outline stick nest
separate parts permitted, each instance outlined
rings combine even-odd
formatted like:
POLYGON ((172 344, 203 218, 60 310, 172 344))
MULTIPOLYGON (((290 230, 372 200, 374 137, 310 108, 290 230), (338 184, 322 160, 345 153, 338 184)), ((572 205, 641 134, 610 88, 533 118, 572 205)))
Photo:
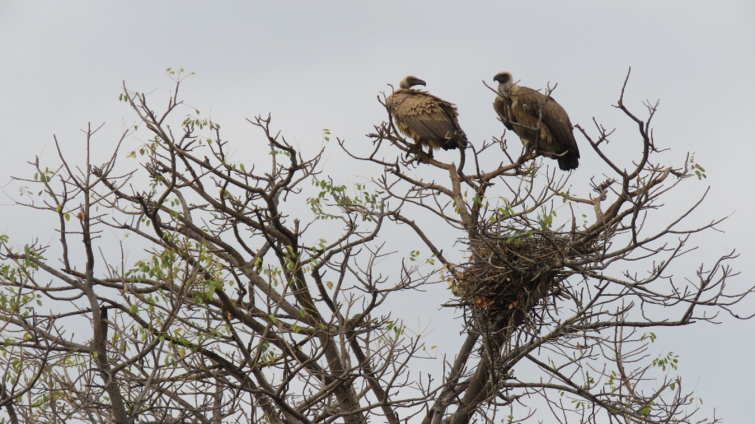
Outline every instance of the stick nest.
POLYGON ((576 251, 568 244, 573 235, 548 232, 529 235, 501 236, 483 236, 471 241, 469 250, 471 254, 469 262, 461 267, 457 282, 451 286, 453 293, 461 298, 460 306, 464 307, 468 325, 482 334, 516 329, 528 314, 546 297, 558 289, 559 283, 572 273, 563 266, 566 259, 573 259, 585 253, 576 251))

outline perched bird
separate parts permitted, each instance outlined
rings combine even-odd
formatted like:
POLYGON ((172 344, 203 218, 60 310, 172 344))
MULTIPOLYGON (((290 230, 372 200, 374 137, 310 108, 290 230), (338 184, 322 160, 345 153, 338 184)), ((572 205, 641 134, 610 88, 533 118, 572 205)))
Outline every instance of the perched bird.
POLYGON ((445 150, 465 147, 467 143, 466 135, 460 127, 457 119, 458 115, 456 106, 424 91, 410 88, 417 85, 426 86, 425 81, 413 76, 405 76, 400 83, 400 88, 386 98, 386 104, 393 118, 396 127, 405 135, 413 139, 422 146, 428 146, 431 150, 441 148, 445 150))
POLYGON ((498 82, 498 95, 494 102, 494 108, 506 128, 515 132, 527 148, 534 148, 537 153, 557 160, 561 170, 570 170, 578 168, 580 155, 576 141, 573 134, 573 127, 565 110, 552 98, 530 88, 520 86, 513 83, 513 78, 511 72, 502 72, 495 75, 494 80, 498 82))

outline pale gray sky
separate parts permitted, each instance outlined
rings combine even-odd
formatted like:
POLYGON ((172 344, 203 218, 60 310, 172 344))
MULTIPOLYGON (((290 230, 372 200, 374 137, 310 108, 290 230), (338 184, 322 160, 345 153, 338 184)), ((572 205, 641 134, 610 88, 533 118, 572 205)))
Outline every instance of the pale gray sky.
MULTIPOLYGON (((311 152, 319 147, 323 127, 354 145, 368 142, 364 135, 386 117, 375 95, 410 72, 428 81, 427 90, 459 105, 461 125, 475 144, 503 132, 491 107, 492 93, 480 83, 507 69, 525 85, 538 88, 550 82, 559 84, 554 96, 569 111, 572 121, 590 129, 593 116, 607 127, 618 127, 614 149, 628 164, 637 153, 635 127, 610 106, 615 103, 628 68, 633 67, 625 102, 638 114, 643 114, 642 100, 661 101, 655 124, 656 142, 670 149, 663 158, 680 165, 689 150, 707 170, 708 180, 684 185, 688 191, 668 199, 682 208, 710 184, 710 198, 692 219, 693 223, 731 214, 722 231, 697 240, 702 245, 685 264, 694 265, 735 248, 742 254, 734 266, 743 273, 729 284, 751 285, 755 276, 755 226, 751 217, 755 202, 751 162, 755 156, 755 1, 738 1, 468 1, 385 1, 372 3, 347 1, 225 2, 153 1, 0 2, 0 184, 5 185, 11 175, 31 175, 24 163, 38 155, 54 163, 52 137, 55 133, 72 156, 82 147, 80 128, 106 122, 97 147, 106 154, 123 127, 135 121, 132 113, 117 99, 123 79, 135 91, 156 91, 155 98, 163 99, 172 82, 163 74, 166 67, 182 67, 197 74, 186 82, 183 98, 224 125, 226 137, 240 142, 254 134, 243 119, 272 111, 276 128, 311 152)), ((752 422, 755 323, 724 319, 723 327, 704 324, 662 333, 657 348, 681 355, 680 372, 688 387, 695 386, 708 414, 713 408, 730 423, 752 422)), ((0 232, 12 233, 17 244, 36 236, 49 239, 16 208, 1 206, 0 232)), ((571 183, 578 189, 603 169, 580 137, 583 160, 571 183)), ((356 166, 331 169, 345 177, 366 175, 356 166)), ((442 302, 449 295, 441 287, 427 294, 442 302)), ((680 266, 673 270, 680 278, 695 273, 680 266)))

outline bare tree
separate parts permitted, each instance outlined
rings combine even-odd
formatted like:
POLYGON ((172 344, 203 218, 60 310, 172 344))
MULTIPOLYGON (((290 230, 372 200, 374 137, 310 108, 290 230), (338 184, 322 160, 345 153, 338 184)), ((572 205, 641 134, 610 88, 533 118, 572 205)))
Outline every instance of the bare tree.
POLYGON ((421 422, 425 423, 520 422, 534 417, 529 401, 538 398, 557 422, 675 423, 712 420, 697 418, 679 379, 670 374, 677 358, 648 356, 653 329, 710 321, 721 311, 737 316, 731 309, 754 289, 727 291, 734 251, 698 268, 694 279, 673 279, 671 262, 694 249, 691 236, 714 228, 720 219, 698 228, 684 228, 685 220, 703 199, 659 228, 656 215, 664 196, 703 169, 689 161, 677 169, 653 161, 658 149, 649 126, 658 106, 648 104, 644 121, 623 105, 623 87, 617 106, 638 129, 643 154, 625 171, 603 152, 611 133, 596 122, 594 130, 578 129, 613 173, 594 180, 592 195, 584 199, 569 193, 565 175, 548 171, 531 151, 512 158, 504 137, 462 150, 451 164, 429 156, 399 135, 389 120, 375 127, 373 152, 362 157, 339 140, 341 148, 374 172, 372 184, 341 185, 321 172, 322 151, 307 159, 272 128, 270 116, 248 120, 261 134, 260 157, 245 163, 233 161, 218 124, 197 115, 181 119, 180 72, 166 109, 159 112, 149 106, 147 95, 125 88, 122 94, 151 138, 132 153, 121 147, 139 128, 124 131, 110 158, 99 165, 90 162, 97 129, 86 129, 86 162, 79 168, 59 150, 60 167, 51 170, 35 160, 35 178, 19 179, 29 196, 18 204, 56 216, 59 239, 53 247, 34 242, 19 248, 4 236, 0 241, 4 353, 0 358, 3 374, 0 401, 4 422, 201 423, 242 422, 301 423, 421 422), (436 358, 440 378, 409 375, 415 361, 427 356, 421 335, 411 334, 385 308, 395 296, 444 280, 453 286, 446 307, 457 308, 464 317, 458 329, 465 337, 455 356, 436 358), (415 253, 386 270, 380 263, 397 250, 390 240, 376 240, 388 226, 402 226, 417 235, 432 253, 431 267, 420 265, 415 253), (138 169, 119 170, 129 156, 141 159, 138 169), (454 240, 461 241, 459 253, 443 253, 454 240), (144 249, 141 259, 130 263, 126 254, 144 249), (514 373, 524 365, 537 372, 514 373), (583 216, 580 208, 591 210, 595 217, 583 216), (487 166, 489 156, 499 165, 487 166))

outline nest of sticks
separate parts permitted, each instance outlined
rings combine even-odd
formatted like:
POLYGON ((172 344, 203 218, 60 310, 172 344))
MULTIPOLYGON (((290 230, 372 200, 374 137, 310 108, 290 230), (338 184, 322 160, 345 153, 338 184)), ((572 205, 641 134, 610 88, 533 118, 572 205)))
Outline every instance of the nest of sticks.
POLYGON ((504 333, 510 336, 545 298, 559 290, 559 285, 572 271, 564 268, 565 259, 573 259, 585 253, 576 251, 568 242, 573 239, 571 234, 550 232, 544 232, 525 235, 518 235, 483 236, 470 241, 470 261, 461 267, 452 291, 461 299, 460 306, 464 307, 467 324, 471 330, 487 335, 504 333))

